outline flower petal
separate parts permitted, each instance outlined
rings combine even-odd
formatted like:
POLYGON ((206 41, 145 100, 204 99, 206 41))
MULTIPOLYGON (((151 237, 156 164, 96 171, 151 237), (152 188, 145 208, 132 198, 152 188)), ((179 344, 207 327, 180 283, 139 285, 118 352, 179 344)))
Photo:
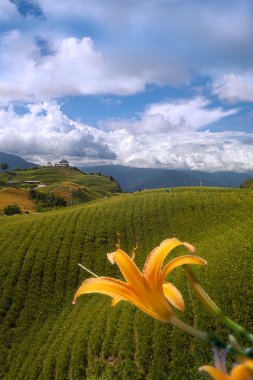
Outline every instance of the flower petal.
POLYGON ((253 359, 248 359, 243 363, 246 368, 248 369, 251 374, 253 374, 253 359))
POLYGON ((111 307, 115 307, 121 300, 121 299, 114 298, 113 300, 112 298, 111 307))
POLYGON ((143 291, 144 293, 148 290, 148 286, 142 274, 134 262, 123 250, 119 249, 118 248, 115 252, 109 253, 107 255, 109 261, 113 264, 116 262, 119 268, 127 283, 129 283, 134 290, 138 295, 143 297, 143 291))
POLYGON ((184 301, 182 296, 178 289, 171 283, 170 283, 167 282, 162 284, 164 294, 167 299, 173 306, 182 311, 184 311, 185 307, 184 301))
POLYGON ((79 296, 83 294, 94 293, 99 293, 107 295, 113 297, 112 306, 115 306, 118 302, 122 300, 127 301, 131 303, 148 315, 163 322, 169 322, 171 314, 169 312, 165 315, 156 313, 152 307, 148 307, 143 301, 143 299, 139 299, 131 289, 128 284, 116 279, 104 277, 100 277, 98 278, 91 278, 84 281, 81 286, 77 291, 74 297, 73 304, 75 304, 76 300, 79 296))
POLYGON ((199 257, 192 255, 184 255, 186 256, 181 256, 172 260, 166 265, 164 267, 161 274, 161 281, 163 282, 166 276, 174 269, 179 266, 186 264, 206 265, 207 263, 205 260, 199 257))
POLYGON ((73 303, 75 303, 77 298, 82 294, 95 293, 99 293, 111 296, 113 298, 122 300, 131 301, 136 298, 134 294, 131 289, 127 286, 127 284, 119 280, 111 278, 103 277, 97 278, 92 278, 85 280, 75 294, 74 298, 73 303))
POLYGON ((199 368, 200 371, 204 371, 211 375, 214 380, 231 380, 229 375, 228 375, 221 371, 211 366, 203 366, 199 368))
POLYGON ((231 380, 246 380, 250 379, 250 374, 248 370, 246 368, 245 364, 240 364, 233 368, 231 372, 231 380))
POLYGON ((173 249, 178 246, 183 245, 193 252, 194 252, 195 248, 188 243, 184 243, 175 238, 170 238, 172 239, 167 239, 162 242, 159 247, 154 248, 148 257, 145 263, 143 271, 144 277, 147 281, 149 283, 153 283, 158 281, 159 280, 161 268, 164 261, 166 257, 170 252, 173 249))
POLYGON ((174 248, 181 245, 187 245, 188 249, 191 249, 193 253, 195 248, 187 243, 183 243, 175 238, 167 239, 162 242, 159 247, 157 247, 151 252, 144 265, 143 274, 146 281, 149 285, 152 290, 155 294, 160 300, 164 307, 168 307, 168 303, 164 295, 162 287, 161 274, 161 268, 164 260, 170 251, 174 248))

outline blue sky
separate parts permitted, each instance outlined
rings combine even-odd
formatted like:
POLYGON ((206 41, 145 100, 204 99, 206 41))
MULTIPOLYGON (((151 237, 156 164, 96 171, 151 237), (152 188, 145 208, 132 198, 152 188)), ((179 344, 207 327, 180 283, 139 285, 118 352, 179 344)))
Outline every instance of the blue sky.
POLYGON ((155 167, 191 169, 212 171, 219 170, 247 171, 253 169, 253 48, 253 4, 251 0, 81 0, 1 0, 0 19, 0 150, 19 155, 40 164, 65 158, 74 165, 89 164, 119 164, 143 167, 155 167))

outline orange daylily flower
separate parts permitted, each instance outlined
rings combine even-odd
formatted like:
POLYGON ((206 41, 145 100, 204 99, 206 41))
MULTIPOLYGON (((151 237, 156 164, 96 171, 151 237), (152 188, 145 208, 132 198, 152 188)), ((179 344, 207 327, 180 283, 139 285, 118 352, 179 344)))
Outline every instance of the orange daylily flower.
MULTIPOLYGON (((227 372, 226 365, 226 351, 222 350, 220 351, 215 347, 213 347, 213 350, 215 367, 205 365, 199 368, 200 371, 204 371, 208 373, 214 380, 253 380, 252 376, 253 366, 253 360, 244 358, 240 356, 238 358, 242 363, 235 366, 232 370, 230 376, 227 372)), ((233 337, 233 346, 237 345, 239 349, 239 346, 233 337)))
POLYGON ((140 271, 134 262, 134 257, 130 258, 118 245, 116 251, 106 255, 112 264, 117 264, 126 282, 121 281, 117 279, 105 277, 92 278, 85 280, 75 294, 73 304, 80 295, 90 293, 99 293, 111 296, 113 298, 112 303, 112 307, 122 300, 127 301, 134 305, 148 315, 164 323, 169 322, 177 325, 176 321, 183 323, 174 316, 173 311, 170 304, 183 311, 185 307, 183 297, 177 288, 171 282, 165 282, 166 276, 174 269, 179 266, 186 264, 206 265, 206 261, 201 258, 191 254, 178 257, 172 260, 162 268, 164 260, 171 251, 178 246, 185 246, 191 253, 195 253, 195 248, 188 243, 182 242, 175 238, 165 240, 157 247, 152 250, 145 263, 143 272, 140 271))
POLYGON ((204 366, 200 367, 200 370, 203 371, 207 372, 214 380, 253 380, 253 360, 249 359, 247 360, 246 360, 241 364, 236 365, 232 370, 230 374, 229 375, 225 369, 224 371, 224 368, 208 366, 204 366))

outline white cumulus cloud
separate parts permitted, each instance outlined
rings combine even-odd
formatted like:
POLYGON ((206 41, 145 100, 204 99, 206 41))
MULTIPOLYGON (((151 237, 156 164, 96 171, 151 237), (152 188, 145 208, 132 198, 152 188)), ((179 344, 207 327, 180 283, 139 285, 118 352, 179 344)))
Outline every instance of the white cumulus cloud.
POLYGON ((34 160, 40 163, 44 163, 48 160, 53 160, 61 158, 64 156, 71 158, 73 162, 94 159, 115 159, 116 155, 103 140, 96 129, 76 122, 71 120, 61 112, 60 107, 56 102, 45 102, 37 104, 32 104, 27 106, 27 112, 21 115, 17 114, 12 106, 7 109, 0 109, 0 150, 15 154, 19 154, 24 157, 34 160))
POLYGON ((233 109, 225 111, 220 107, 212 108, 208 108, 212 103, 208 100, 200 97, 196 97, 196 98, 188 100, 183 100, 175 102, 166 102, 155 104, 149 106, 146 112, 147 115, 160 115, 166 120, 175 125, 185 125, 195 129, 202 127, 217 121, 225 117, 236 114, 238 111, 237 109, 233 109))
POLYGON ((226 111, 219 107, 214 107, 210 108, 211 102, 203 97, 196 97, 191 99, 184 99, 176 101, 169 101, 150 104, 142 114, 138 118, 127 120, 120 120, 114 119, 100 122, 100 126, 105 129, 110 129, 114 130, 119 129, 124 129, 129 130, 134 134, 150 134, 163 133, 173 131, 197 130, 202 127, 218 121, 226 117, 236 114, 239 110, 235 108, 230 109, 226 111))
POLYGON ((146 83, 152 80, 152 73, 144 71, 133 73, 116 69, 113 64, 94 48, 93 41, 87 37, 80 39, 73 37, 66 38, 59 41, 50 41, 51 45, 51 54, 45 55, 40 55, 40 51, 34 40, 25 39, 21 50, 19 45, 23 41, 22 36, 17 33, 12 32, 2 38, 2 49, 0 45, 1 68, 0 77, 0 103, 5 104, 11 101, 36 101, 62 97, 72 95, 91 95, 111 93, 111 94, 126 95, 134 94, 144 90, 146 83))
POLYGON ((222 78, 218 79, 214 84, 214 92, 220 99, 231 102, 237 102, 244 101, 253 102, 253 73, 242 73, 244 74, 228 73, 230 74, 225 74, 222 78))
MULTIPOLYGON (((64 157, 74 165, 78 165, 90 163, 114 163, 126 165, 146 167, 185 168, 211 171, 218 170, 232 170, 241 171, 252 170, 253 154, 253 147, 252 143, 253 135, 242 132, 229 131, 223 132, 213 132, 209 130, 198 129, 201 125, 205 125, 209 117, 203 117, 202 121, 194 128, 188 126, 189 119, 183 121, 176 111, 173 125, 167 121, 168 129, 164 127, 159 130, 159 123, 154 125, 154 114, 149 115, 150 111, 154 112, 155 104, 150 105, 138 121, 123 121, 119 128, 110 128, 110 124, 102 130, 70 119, 61 110, 61 106, 54 101, 48 101, 26 105, 24 112, 17 113, 15 105, 0 109, 0 150, 20 155, 29 160, 43 165, 48 161, 55 161, 64 157), (153 125, 150 121, 149 133, 147 133, 147 118, 153 119, 153 125), (138 133, 135 131, 138 126, 138 133)), ((219 117, 225 117, 227 113, 221 113, 219 117)), ((204 99, 201 104, 205 104, 204 99)))
POLYGON ((204 129, 207 125, 239 112, 239 110, 234 108, 225 111, 218 107, 210 107, 210 102, 203 98, 198 97, 188 100, 182 100, 175 102, 168 102, 156 103, 149 105, 143 114, 132 120, 110 120, 101 122, 104 132, 104 140, 117 155, 117 162, 132 166, 149 167, 164 167, 168 168, 204 170, 208 171, 225 170, 245 171, 253 169, 253 145, 241 142, 252 137, 246 133, 233 131, 213 132, 208 129, 204 129))

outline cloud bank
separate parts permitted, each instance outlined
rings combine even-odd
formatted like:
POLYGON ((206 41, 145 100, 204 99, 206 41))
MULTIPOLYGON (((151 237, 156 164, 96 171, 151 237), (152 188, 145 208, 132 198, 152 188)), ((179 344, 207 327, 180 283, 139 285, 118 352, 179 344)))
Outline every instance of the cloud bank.
POLYGON ((241 132, 212 132, 207 129, 201 130, 201 126, 206 126, 215 115, 215 119, 224 117, 236 111, 235 109, 225 112, 219 109, 215 109, 203 111, 209 103, 203 99, 194 99, 190 102, 166 104, 151 104, 138 120, 121 122, 118 128, 104 122, 104 128, 100 129, 69 119, 61 110, 59 105, 54 101, 28 105, 25 113, 19 115, 13 106, 0 110, 0 150, 16 154, 20 154, 27 159, 42 164, 65 157, 74 165, 78 165, 97 162, 102 163, 113 163, 143 167, 153 167, 182 168, 215 171, 224 169, 228 170, 243 171, 250 170, 253 157, 252 135, 241 132), (167 128, 161 128, 160 118, 162 110, 164 111, 162 116, 167 124, 167 128), (185 111, 191 108, 194 110, 193 115, 185 111), (172 127, 170 116, 174 123, 172 127), (165 112, 170 109, 170 114, 165 112))
MULTIPOLYGON (((65 157, 73 164, 92 162, 117 163, 126 165, 213 170, 251 170, 253 159, 253 137, 250 131, 252 114, 246 112, 245 104, 253 103, 253 30, 252 26, 253 4, 251 0, 232 0, 229 4, 224 0, 191 0, 149 0, 145 1, 127 0, 71 0, 62 0, 60 5, 54 0, 2 0, 0 12, 1 29, 0 36, 0 150, 21 155, 30 160, 40 163, 65 157), (110 107, 115 110, 115 116, 96 116, 96 123, 84 124, 63 113, 60 104, 75 96, 84 99, 101 97, 103 104, 100 110, 110 107), (131 116, 117 115, 116 106, 122 110, 128 98, 133 98, 131 116), (136 111, 134 102, 138 103, 141 96, 147 99, 144 105, 136 111), (152 97, 152 92, 158 95, 152 97)), ((80 111, 81 119, 87 120, 84 113, 80 111)))
POLYGON ((2 37, 2 45, 4 48, 9 47, 8 54, 2 50, 3 61, 2 62, 2 72, 0 75, 0 101, 5 104, 11 101, 36 101, 74 95, 94 95, 107 93, 111 93, 119 95, 130 95, 144 90, 145 84, 149 82, 149 73, 137 73, 132 75, 128 73, 116 73, 111 62, 106 60, 101 53, 95 50, 91 39, 87 37, 80 39, 72 37, 64 39, 57 44, 37 37, 36 41, 30 41, 18 54, 18 61, 16 45, 20 43, 20 36, 17 31, 12 31, 2 37))
POLYGON ((116 155, 101 138, 95 129, 84 124, 80 124, 71 120, 61 112, 60 107, 56 102, 45 102, 37 104, 31 104, 27 106, 27 112, 21 116, 17 114, 12 106, 5 110, 0 110, 0 150, 9 152, 15 154, 19 154, 34 161, 45 164, 49 160, 61 159, 63 156, 70 157, 76 163, 83 160, 106 159, 115 159, 116 155))

